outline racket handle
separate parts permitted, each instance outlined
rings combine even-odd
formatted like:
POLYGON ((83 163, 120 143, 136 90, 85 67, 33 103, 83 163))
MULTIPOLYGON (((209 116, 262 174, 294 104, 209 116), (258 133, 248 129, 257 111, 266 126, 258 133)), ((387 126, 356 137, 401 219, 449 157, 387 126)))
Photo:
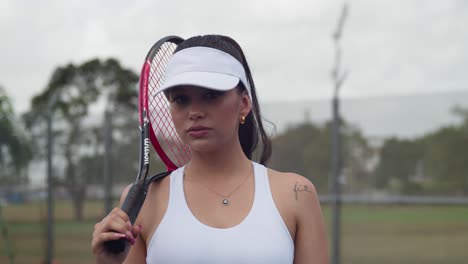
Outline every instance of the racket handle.
POLYGON ((129 243, 125 238, 121 238, 117 240, 115 240, 105 241, 103 245, 105 249, 108 253, 114 254, 118 254, 124 251, 127 247, 129 243))
MULTIPOLYGON (((146 197, 147 189, 147 185, 144 180, 140 180, 133 183, 131 187, 121 208, 129 217, 132 225, 133 225, 138 215, 146 197)), ((120 238, 122 239, 106 241, 104 243, 105 250, 110 253, 118 254, 124 251, 129 244, 128 240, 124 238, 120 238)))

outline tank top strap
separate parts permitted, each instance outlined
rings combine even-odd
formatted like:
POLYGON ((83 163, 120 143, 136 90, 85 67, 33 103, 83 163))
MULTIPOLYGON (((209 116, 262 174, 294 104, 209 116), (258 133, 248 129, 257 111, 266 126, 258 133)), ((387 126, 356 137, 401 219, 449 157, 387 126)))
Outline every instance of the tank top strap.
POLYGON ((270 201, 271 193, 268 179, 267 168, 263 165, 255 162, 251 162, 253 163, 255 182, 255 189, 254 202, 255 208, 252 209, 260 210, 267 207, 271 206, 270 201))
POLYGON ((169 205, 176 209, 178 212, 178 214, 183 213, 191 213, 188 208, 186 204, 185 196, 184 191, 184 174, 185 166, 179 168, 172 173, 175 175, 171 175, 170 194, 170 200, 169 205), (172 202, 171 200, 172 197, 172 202))

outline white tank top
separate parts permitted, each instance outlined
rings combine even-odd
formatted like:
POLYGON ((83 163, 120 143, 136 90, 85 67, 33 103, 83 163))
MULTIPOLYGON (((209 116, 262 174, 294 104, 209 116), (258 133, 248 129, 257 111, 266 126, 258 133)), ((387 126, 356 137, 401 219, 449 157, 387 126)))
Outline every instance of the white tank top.
POLYGON ((230 228, 214 228, 201 223, 191 212, 186 202, 183 185, 183 167, 176 170, 170 175, 170 191, 167 211, 148 244, 146 262, 150 264, 170 264, 193 263, 208 264, 221 263, 225 264, 234 263, 238 264, 245 263, 271 264, 280 263, 293 263, 294 255, 294 243, 287 228, 274 203, 270 189, 266 167, 254 162, 255 190, 253 205, 246 218, 239 224, 230 228))

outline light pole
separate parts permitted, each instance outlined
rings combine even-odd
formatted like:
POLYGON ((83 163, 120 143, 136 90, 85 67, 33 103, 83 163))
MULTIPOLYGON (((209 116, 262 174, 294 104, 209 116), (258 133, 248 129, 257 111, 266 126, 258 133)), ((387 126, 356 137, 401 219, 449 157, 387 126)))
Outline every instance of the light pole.
POLYGON ((105 216, 111 211, 113 206, 112 201, 113 203, 112 194, 113 181, 112 162, 112 129, 112 110, 111 112, 112 107, 107 107, 104 114, 104 157, 104 183, 105 193, 104 210, 105 216))
POLYGON ((340 68, 341 58, 341 50, 339 41, 341 37, 342 31, 348 12, 348 5, 344 3, 336 31, 333 35, 333 39, 335 44, 335 64, 332 70, 331 75, 334 86, 334 92, 332 102, 333 121, 332 132, 332 152, 331 163, 330 192, 332 195, 332 249, 331 264, 340 264, 340 222, 341 218, 340 214, 341 206, 341 195, 340 176, 342 168, 342 154, 341 129, 341 121, 339 109, 339 90, 347 76, 347 72, 342 73, 340 68))
POLYGON ((54 190, 53 181, 53 167, 52 163, 53 153, 53 131, 52 131, 54 107, 60 94, 60 90, 56 90, 49 99, 47 106, 47 247, 46 258, 47 264, 53 264, 54 255, 54 234, 53 230, 54 220, 54 204, 53 199, 54 195, 53 190, 54 190))

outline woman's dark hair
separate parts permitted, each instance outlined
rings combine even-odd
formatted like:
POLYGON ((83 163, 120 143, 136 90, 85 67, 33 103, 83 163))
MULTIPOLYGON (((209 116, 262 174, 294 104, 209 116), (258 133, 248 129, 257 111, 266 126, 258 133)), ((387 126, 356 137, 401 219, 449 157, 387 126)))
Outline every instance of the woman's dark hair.
MULTIPOLYGON (((256 93, 254 82, 245 56, 240 46, 236 41, 229 37, 220 35, 205 35, 201 36, 195 36, 188 39, 179 44, 174 53, 187 48, 200 46, 214 48, 220 50, 229 54, 238 60, 243 65, 247 79, 251 88, 252 104, 252 111, 247 115, 245 124, 239 126, 238 135, 243 151, 248 158, 251 159, 259 144, 259 139, 262 149, 257 152, 259 155, 259 163, 264 164, 269 160, 272 152, 271 140, 265 131, 263 126, 262 119, 256 93)), ((240 81, 240 85, 244 90, 245 88, 240 81)))

